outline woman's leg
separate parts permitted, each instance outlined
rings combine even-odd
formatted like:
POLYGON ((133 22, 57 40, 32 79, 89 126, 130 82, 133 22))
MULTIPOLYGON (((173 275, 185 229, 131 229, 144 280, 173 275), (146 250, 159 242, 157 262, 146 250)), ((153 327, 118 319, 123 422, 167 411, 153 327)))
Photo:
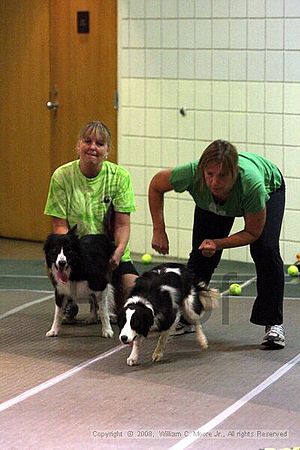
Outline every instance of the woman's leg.
POLYGON ((228 236, 232 227, 234 221, 234 217, 228 217, 215 214, 209 211, 204 210, 196 206, 194 213, 193 235, 192 240, 192 250, 189 257, 188 263, 188 267, 192 270, 195 275, 196 281, 203 281, 208 285, 215 269, 218 265, 222 254, 221 250, 217 251, 212 257, 207 257, 203 256, 201 251, 198 248, 204 239, 213 239, 222 238, 228 236))
POLYGON ((283 263, 280 253, 279 242, 285 204, 285 188, 283 184, 280 190, 271 194, 266 206, 267 212, 266 223, 262 234, 259 239, 250 245, 250 251, 256 267, 257 277, 257 296, 253 306, 252 314, 250 320, 253 323, 260 325, 280 325, 283 321, 284 272, 283 263))

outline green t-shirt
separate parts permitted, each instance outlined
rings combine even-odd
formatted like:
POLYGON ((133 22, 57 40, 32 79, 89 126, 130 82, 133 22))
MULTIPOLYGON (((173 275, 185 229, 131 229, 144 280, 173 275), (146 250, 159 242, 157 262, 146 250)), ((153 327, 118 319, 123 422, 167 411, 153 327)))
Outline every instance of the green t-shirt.
MULTIPOLYGON (((79 166, 79 160, 75 160, 61 166, 55 170, 51 178, 48 196, 44 212, 44 214, 59 218, 66 219, 71 227, 77 224, 77 231, 79 236, 90 234, 104 233, 104 223, 108 209, 111 203, 117 212, 130 213, 135 211, 135 204, 134 195, 131 178, 127 170, 111 162, 107 161, 103 162, 102 169, 96 177, 92 178, 88 178, 83 175, 79 166)), ((122 261, 130 261, 130 250, 128 245, 122 257, 122 261)))
POLYGON ((274 164, 262 157, 256 154, 248 152, 240 152, 238 158, 239 174, 228 198, 224 204, 220 205, 216 203, 210 191, 205 184, 201 188, 201 174, 198 178, 197 173, 198 160, 192 162, 173 169, 170 180, 173 189, 177 192, 188 191, 193 198, 196 204, 201 208, 212 212, 219 215, 235 217, 243 216, 247 213, 254 213, 263 209, 269 198, 269 194, 275 191, 281 186, 282 178, 280 171, 274 164))

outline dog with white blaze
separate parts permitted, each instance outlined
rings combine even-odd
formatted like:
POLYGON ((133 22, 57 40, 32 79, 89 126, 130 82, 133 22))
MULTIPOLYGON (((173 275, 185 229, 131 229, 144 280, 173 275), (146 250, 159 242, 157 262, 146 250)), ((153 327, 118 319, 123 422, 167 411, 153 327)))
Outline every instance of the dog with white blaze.
POLYGON ((200 322, 205 311, 211 310, 218 307, 219 291, 215 289, 209 289, 202 283, 198 285, 194 284, 194 277, 191 271, 183 264, 171 263, 165 263, 157 266, 138 277, 128 299, 118 315, 118 325, 120 330, 119 339, 122 343, 132 347, 130 355, 127 359, 127 364, 131 366, 138 363, 140 345, 143 339, 147 337, 150 331, 158 331, 159 337, 156 347, 152 356, 152 361, 160 361, 163 357, 165 347, 171 331, 175 329, 180 317, 183 316, 187 321, 195 326, 196 336, 200 347, 207 348, 208 344, 200 322))
POLYGON ((99 314, 102 326, 101 336, 108 338, 113 337, 113 331, 110 322, 110 314, 114 308, 114 290, 112 286, 109 282, 109 262, 115 247, 111 240, 104 234, 87 235, 80 238, 76 235, 76 227, 74 227, 66 234, 50 234, 47 238, 44 244, 44 251, 48 275, 53 285, 55 292, 55 310, 54 319, 51 327, 45 336, 57 336, 60 332, 62 320, 67 306, 71 304, 76 306, 79 301, 89 300, 91 315, 87 322, 90 323, 96 323, 99 314))

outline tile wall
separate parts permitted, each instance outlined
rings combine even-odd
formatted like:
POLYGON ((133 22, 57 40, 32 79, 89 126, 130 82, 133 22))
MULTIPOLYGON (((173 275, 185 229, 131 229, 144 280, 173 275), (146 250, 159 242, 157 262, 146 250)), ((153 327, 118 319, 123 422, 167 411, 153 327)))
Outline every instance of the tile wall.
MULTIPOLYGON (((118 149, 119 163, 128 169, 132 175, 136 195, 137 211, 132 216, 131 249, 138 253, 151 252, 152 227, 147 201, 147 188, 152 176, 160 169, 174 166, 198 158, 208 143, 218 138, 230 140, 240 150, 252 151, 263 155, 275 162, 285 175, 287 187, 287 204, 281 239, 281 251, 286 264, 292 263, 300 249, 300 50, 300 0, 118 0, 119 47, 118 51, 120 99, 118 149), (179 114, 182 107, 186 108, 186 116, 179 114)), ((190 251, 193 214, 193 203, 188 194, 168 193, 166 197, 165 209, 171 257, 186 258, 190 251)), ((251 261, 248 247, 224 251, 224 258, 241 261, 251 261)), ((236 219, 234 227, 236 231, 244 225, 242 219, 236 219)))

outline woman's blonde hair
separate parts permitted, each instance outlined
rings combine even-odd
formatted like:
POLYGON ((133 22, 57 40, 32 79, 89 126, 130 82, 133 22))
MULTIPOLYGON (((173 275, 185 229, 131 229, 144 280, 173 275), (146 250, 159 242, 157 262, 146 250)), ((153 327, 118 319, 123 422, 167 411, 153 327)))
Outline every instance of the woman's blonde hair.
POLYGON ((213 163, 222 164, 222 172, 226 175, 230 175, 230 176, 234 182, 237 177, 239 172, 238 161, 238 154, 236 149, 234 145, 227 141, 219 139, 214 141, 205 149, 200 158, 197 169, 197 176, 199 180, 201 177, 201 184, 202 188, 204 184, 204 171, 209 164, 213 163))
POLYGON ((112 141, 111 137, 111 133, 108 127, 103 123, 99 121, 90 121, 81 129, 78 138, 79 140, 83 140, 89 137, 94 134, 95 134, 97 139, 103 139, 106 144, 107 144, 110 149, 112 141))

